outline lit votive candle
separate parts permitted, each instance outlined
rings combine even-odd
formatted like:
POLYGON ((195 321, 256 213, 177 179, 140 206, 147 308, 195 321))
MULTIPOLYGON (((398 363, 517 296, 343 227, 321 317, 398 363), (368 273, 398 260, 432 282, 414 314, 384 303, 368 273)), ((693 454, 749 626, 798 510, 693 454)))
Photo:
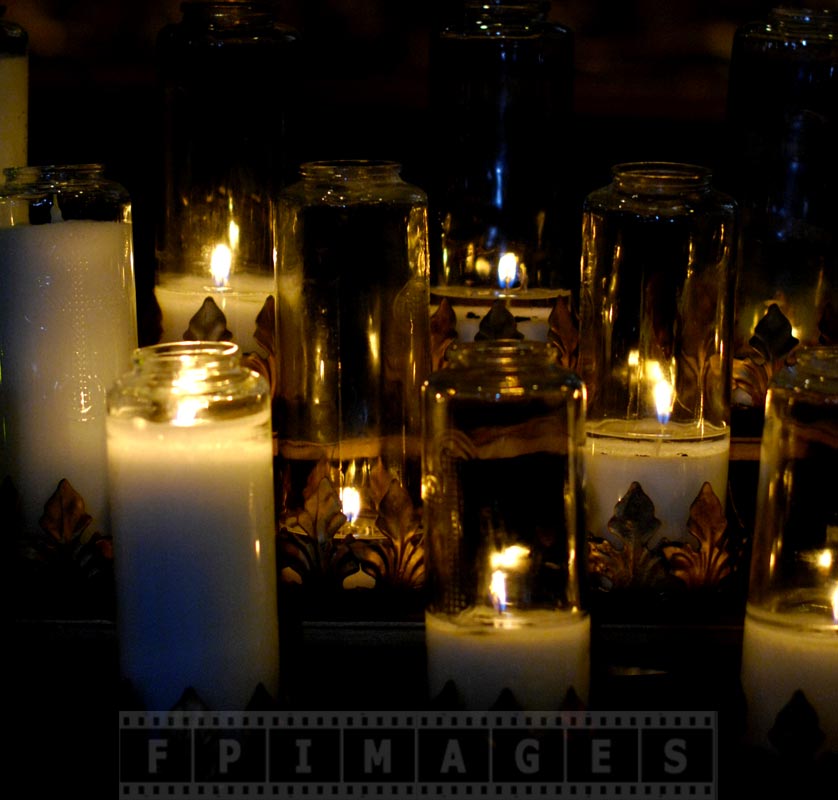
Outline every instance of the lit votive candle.
POLYGON ((171 709, 189 687, 212 709, 245 709, 260 684, 275 697, 278 685, 278 647, 271 426, 266 384, 251 373, 239 370, 231 352, 212 351, 212 343, 196 343, 197 355, 185 345, 161 345, 139 360, 132 379, 129 375, 111 391, 108 424, 108 451, 117 587, 117 623, 122 671, 148 710, 171 709), (182 370, 174 361, 184 359, 182 370))
POLYGON ((425 617, 429 690, 432 696, 440 696, 449 680, 454 681, 461 703, 468 709, 483 710, 492 708, 506 689, 523 710, 554 710, 562 708, 571 689, 582 702, 587 699, 589 687, 590 653, 590 617, 586 614, 570 612, 530 611, 524 613, 496 616, 475 614, 452 621, 448 618, 430 613, 425 617))
POLYGON ((577 554, 584 520, 581 500, 584 421, 584 388, 576 375, 560 367, 557 350, 546 343, 507 340, 451 345, 448 366, 433 373, 423 389, 425 422, 423 442, 423 490, 428 578, 426 633, 428 689, 432 698, 466 710, 515 709, 534 711, 558 710, 588 700, 590 624, 580 589, 581 560, 577 554))
MULTIPOLYGON (((11 227, 0 226, 0 349, 2 361, 0 408, 3 418, 4 468, 20 496, 25 528, 36 530, 45 505, 64 478, 81 497, 97 531, 108 531, 105 434, 106 390, 128 367, 137 342, 135 289, 132 256, 132 226, 127 222, 61 219, 62 192, 72 192, 74 168, 61 168, 60 175, 47 176, 45 168, 30 168, 4 185, 11 198, 2 200, 2 207, 18 206, 11 227), (29 204, 38 196, 49 197, 54 209, 41 224, 30 224, 29 204)), ((84 177, 84 190, 92 197, 97 189, 84 177)))
POLYGON ((685 542, 690 508, 706 481, 724 507, 728 474, 729 446, 729 432, 725 428, 702 438, 694 435, 694 426, 669 423, 665 426, 637 421, 615 420, 588 425, 585 454, 588 532, 597 537, 604 536, 617 504, 635 481, 654 504, 655 516, 660 522, 654 542, 647 543, 649 547, 662 540, 685 542), (658 431, 665 427, 665 433, 645 433, 649 427, 658 431))

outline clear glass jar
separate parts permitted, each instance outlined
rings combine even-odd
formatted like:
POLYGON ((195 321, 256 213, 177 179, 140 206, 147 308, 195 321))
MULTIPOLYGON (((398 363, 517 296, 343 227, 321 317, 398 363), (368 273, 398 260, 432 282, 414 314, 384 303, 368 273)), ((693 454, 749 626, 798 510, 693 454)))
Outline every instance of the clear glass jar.
POLYGON ((838 13, 829 9, 777 7, 763 19, 739 27, 733 41, 728 94, 726 163, 723 174, 724 188, 736 198, 742 213, 742 233, 739 257, 734 348, 734 420, 746 435, 760 436, 766 391, 772 375, 798 345, 809 346, 838 343, 838 234, 835 223, 838 218, 838 148, 838 13))
POLYGON ((757 506, 743 642, 742 675, 748 710, 748 737, 761 746, 787 750, 791 736, 813 756, 821 747, 838 753, 838 510, 835 479, 838 474, 838 348, 798 348, 794 364, 776 372, 768 391, 761 448, 757 506), (806 719, 806 708, 811 716, 813 708, 820 734, 812 741, 816 729, 796 729, 794 725, 806 719))
POLYGON ((144 709, 170 710, 189 688, 212 710, 246 709, 260 686, 275 698, 278 691, 278 635, 270 391, 265 378, 242 366, 239 350, 233 343, 195 342, 154 345, 134 352, 134 369, 120 378, 108 393, 107 447, 114 540, 114 560, 117 594, 117 629, 122 673, 144 709))
POLYGON ((577 376, 559 365, 557 348, 542 342, 487 341, 451 345, 446 368, 433 372, 423 389, 423 502, 427 571, 426 637, 430 696, 453 703, 449 708, 488 709, 512 702, 511 708, 551 711, 562 707, 570 690, 584 703, 588 692, 590 625, 584 591, 584 533, 583 454, 586 390, 577 376))
POLYGON ((545 340, 552 326, 548 317, 559 299, 568 308, 578 286, 577 257, 578 219, 577 204, 565 164, 572 136, 573 35, 569 29, 548 19, 549 2, 464 2, 462 16, 435 33, 431 50, 431 108, 435 141, 434 169, 429 189, 432 243, 432 301, 441 327, 461 341, 487 338, 524 338, 545 340))
POLYGON ((729 575, 735 561, 725 552, 726 540, 712 535, 717 523, 724 524, 730 437, 730 346, 737 211, 734 200, 712 188, 710 170, 696 165, 661 163, 617 164, 611 185, 590 194, 584 203, 579 372, 589 389, 586 456, 589 563, 593 587, 608 592, 630 589, 647 590, 652 596, 689 587, 715 587, 729 575), (701 517, 700 542, 689 519, 700 510, 711 517, 701 517), (707 563, 693 556, 700 550, 716 556, 707 563))
POLYGON ((7 7, 0 5, 0 95, 3 99, 0 109, 0 186, 3 181, 3 172, 6 168, 25 166, 28 162, 29 59, 29 39, 27 31, 18 24, 4 18, 7 7))
POLYGON ((264 331, 258 315, 274 296, 274 241, 272 225, 272 203, 276 193, 295 176, 295 115, 297 104, 299 35, 278 19, 276 4, 261 2, 183 2, 181 20, 162 29, 158 35, 156 57, 163 102, 164 132, 164 182, 157 245, 157 268, 155 297, 162 313, 160 342, 194 339, 234 340, 244 352, 273 355, 272 331, 264 331))
POLYGON ((401 180, 399 164, 385 161, 310 162, 301 167, 301 179, 278 197, 277 336, 280 347, 275 408, 282 495, 279 504, 283 573, 288 582, 320 587, 385 586, 411 587, 422 584, 421 533, 417 523, 420 498, 420 387, 429 372, 427 199, 424 191, 401 180), (398 505, 403 516, 398 522, 390 516, 398 505))
POLYGON ((20 496, 23 532, 37 539, 46 520, 45 505, 63 488, 80 496, 81 506, 92 519, 89 531, 109 532, 107 504, 105 436, 106 390, 130 366, 132 353, 138 342, 130 196, 122 186, 105 178, 103 168, 96 164, 11 168, 0 191, 0 411, 2 415, 2 470, 20 496))

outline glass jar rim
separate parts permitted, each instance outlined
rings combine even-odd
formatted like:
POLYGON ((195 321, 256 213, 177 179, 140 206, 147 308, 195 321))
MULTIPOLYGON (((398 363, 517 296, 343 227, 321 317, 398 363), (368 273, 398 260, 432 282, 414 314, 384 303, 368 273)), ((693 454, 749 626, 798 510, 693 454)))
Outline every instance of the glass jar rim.
POLYGON ((400 172, 401 164, 397 161, 385 159, 335 159, 333 160, 319 160, 307 161, 300 165, 300 172, 303 176, 318 175, 327 173, 332 177, 348 177, 360 173, 388 174, 400 172))
POLYGON ((614 184, 617 190, 646 195, 670 195, 687 191, 706 190, 710 188, 713 173, 709 167, 681 162, 651 161, 640 161, 638 162, 627 162, 614 165, 611 170, 614 184))
POLYGON ((57 164, 16 166, 8 167, 3 170, 7 187, 12 184, 18 185, 31 184, 46 186, 58 185, 78 176, 95 177, 102 177, 104 173, 104 164, 92 162, 79 164, 57 164))
POLYGON ((214 358, 220 361, 225 361, 238 358, 240 349, 237 343, 227 341, 183 340, 181 341, 160 343, 146 346, 135 349, 133 355, 133 362, 137 365, 142 365, 150 362, 159 363, 182 363, 204 359, 214 358))
POLYGON ((799 347, 794 354, 794 362, 775 374, 770 388, 786 389, 802 393, 828 397, 838 404, 838 347, 830 346, 799 347))

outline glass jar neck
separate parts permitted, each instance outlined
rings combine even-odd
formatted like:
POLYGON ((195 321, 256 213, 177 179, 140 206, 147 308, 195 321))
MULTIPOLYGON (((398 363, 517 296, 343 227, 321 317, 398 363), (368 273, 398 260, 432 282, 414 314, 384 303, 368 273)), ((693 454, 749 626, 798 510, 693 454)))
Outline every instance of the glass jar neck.
POLYGON ((185 378, 193 382, 206 381, 213 377, 233 374, 240 369, 240 354, 238 345, 228 342, 197 341, 199 342, 177 342, 154 345, 136 350, 133 357, 135 371, 151 378, 169 381, 179 381, 185 378))
POLYGON ((612 171, 615 187, 622 193, 637 195, 674 196, 689 191, 709 190, 712 174, 709 169, 697 165, 657 162, 639 162, 616 165, 612 171))
POLYGON ((209 29, 222 30, 233 29, 241 27, 269 27, 276 21, 276 15, 270 3, 262 2, 205 2, 198 0, 187 0, 180 5, 183 20, 186 25, 198 25, 209 29))
POLYGON ((80 165, 57 165, 13 167, 4 170, 6 181, 5 190, 27 187, 36 189, 57 188, 71 184, 92 183, 101 180, 104 176, 104 167, 100 164, 82 164, 80 165))
POLYGON ((800 348, 796 351, 794 364, 776 373, 774 381, 777 388, 789 389, 823 396, 838 405, 838 349, 825 346, 817 347, 800 348))
POLYGON ((809 8, 797 5, 781 5, 771 9, 768 16, 771 21, 790 26, 809 26, 836 25, 836 18, 830 9, 814 7, 809 8))
POLYGON ((488 340, 473 342, 453 342, 446 351, 446 360, 451 366, 515 371, 540 367, 547 367, 558 364, 558 350, 548 343, 529 340, 488 340))
POLYGON ((304 163, 300 168, 300 173, 304 180, 308 181, 338 183, 367 182, 399 182, 401 165, 395 162, 387 161, 347 160, 338 160, 334 161, 321 161, 304 163))
POLYGON ((550 3, 539 0, 532 2, 509 0, 485 0, 478 2, 467 0, 464 5, 464 25, 467 32, 473 35, 497 36, 512 35, 522 35, 530 32, 537 33, 546 21, 550 3))

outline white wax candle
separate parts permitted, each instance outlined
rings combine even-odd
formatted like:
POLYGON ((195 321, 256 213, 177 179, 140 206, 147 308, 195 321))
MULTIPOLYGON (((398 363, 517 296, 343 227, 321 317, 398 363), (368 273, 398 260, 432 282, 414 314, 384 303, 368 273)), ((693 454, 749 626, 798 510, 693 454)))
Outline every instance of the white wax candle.
MULTIPOLYGON (((546 342, 549 329, 549 316, 552 309, 541 306, 516 305, 509 308, 510 312, 517 318, 516 326, 517 330, 526 340, 546 342)), ((490 310, 491 306, 465 306, 455 305, 451 306, 456 316, 456 327, 459 341, 466 342, 472 342, 479 331, 481 321, 490 310)), ((438 305, 430 308, 431 316, 437 311, 438 305)))
POLYGON ((28 147, 28 57, 24 55, 0 55, 0 127, 0 184, 4 181, 2 172, 5 168, 23 166, 27 165, 28 147))
POLYGON ((234 274, 229 288, 217 288, 212 285, 212 278, 194 274, 180 275, 163 275, 155 289, 155 295, 161 309, 163 331, 160 342, 182 341, 189 326, 190 320, 199 310, 207 297, 211 297, 226 318, 226 327, 232 334, 232 340, 238 344, 242 353, 256 352, 264 355, 264 348, 253 338, 257 327, 257 318, 268 297, 276 294, 275 283, 272 275, 248 273, 234 274))
POLYGON ((465 287, 444 287, 433 289, 429 312, 431 316, 438 310, 440 298, 447 298, 456 317, 456 328, 459 341, 472 342, 479 331, 481 322, 490 311, 494 302, 498 299, 504 300, 510 313, 515 317, 517 330, 525 339, 542 342, 547 341, 550 328, 549 320, 556 300, 563 293, 553 289, 532 289, 508 294, 502 297, 493 291, 472 289, 465 287))
POLYGON ((185 689, 191 686, 211 709, 244 709, 260 681, 274 697, 278 687, 278 646, 272 457, 269 412, 244 419, 189 427, 114 418, 108 419, 108 449, 117 588, 117 620, 122 670, 149 710, 167 710, 177 703, 185 689))
MULTIPOLYGON (((639 483, 643 491, 654 503, 656 517, 661 523, 652 546, 663 538, 678 542, 685 541, 690 508, 705 482, 709 483, 724 508, 726 499, 729 452, 729 433, 725 432, 705 439, 687 439, 682 436, 641 438, 630 434, 632 423, 610 422, 607 428, 589 427, 585 453, 587 530, 597 537, 604 536, 616 505, 634 481, 639 483)), ((671 432, 676 426, 670 422, 666 427, 671 432)))
POLYGON ((6 444, 4 468, 21 494, 25 526, 32 531, 62 477, 67 479, 84 500, 86 509, 93 518, 94 530, 107 532, 105 422, 107 389, 128 368, 138 341, 130 223, 68 221, 43 225, 24 225, 0 229, 0 347, 2 351, 2 377, 0 396, 6 444))
POLYGON ((760 746, 771 747, 767 734, 775 724, 777 715, 789 702, 799 688, 817 712, 819 726, 825 735, 824 747, 838 753, 838 630, 822 624, 819 629, 805 627, 798 618, 787 615, 772 615, 776 625, 747 614, 744 622, 742 661, 742 683, 747 705, 747 734, 750 741, 760 746))
POLYGON ((590 666, 590 618, 584 614, 555 611, 528 611, 515 614, 506 628, 487 625, 459 625, 429 612, 425 618, 429 693, 433 697, 438 695, 449 680, 453 680, 467 710, 489 710, 505 688, 510 689, 523 710, 557 710, 561 708, 569 689, 573 689, 583 702, 587 702, 590 666))

